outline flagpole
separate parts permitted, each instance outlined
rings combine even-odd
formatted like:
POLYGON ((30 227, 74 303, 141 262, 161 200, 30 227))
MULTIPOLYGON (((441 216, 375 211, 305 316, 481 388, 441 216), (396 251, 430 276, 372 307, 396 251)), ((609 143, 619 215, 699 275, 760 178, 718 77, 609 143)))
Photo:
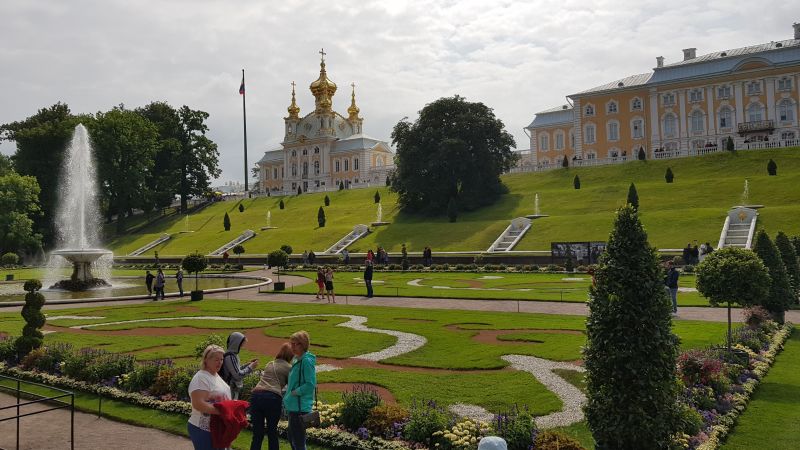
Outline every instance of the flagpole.
MULTIPOLYGON (((243 113, 243 127, 244 149, 244 188, 245 192, 249 192, 248 185, 248 165, 247 158, 248 154, 247 149, 247 138, 246 115, 246 89, 242 89, 243 113)), ((245 71, 246 70, 242 69, 242 85, 244 88, 245 82, 245 71)))

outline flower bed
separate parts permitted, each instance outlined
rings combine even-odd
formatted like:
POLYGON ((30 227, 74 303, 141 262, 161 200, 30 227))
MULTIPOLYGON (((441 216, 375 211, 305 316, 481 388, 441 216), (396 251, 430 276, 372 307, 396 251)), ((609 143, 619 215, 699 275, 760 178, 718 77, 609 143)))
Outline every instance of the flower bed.
POLYGON ((684 389, 680 401, 682 430, 673 440, 673 449, 706 450, 716 450, 732 430, 739 416, 745 409, 760 380, 766 375, 793 328, 790 323, 779 328, 774 322, 768 321, 737 330, 731 354, 724 348, 688 351, 680 355, 678 361, 678 374, 684 389))

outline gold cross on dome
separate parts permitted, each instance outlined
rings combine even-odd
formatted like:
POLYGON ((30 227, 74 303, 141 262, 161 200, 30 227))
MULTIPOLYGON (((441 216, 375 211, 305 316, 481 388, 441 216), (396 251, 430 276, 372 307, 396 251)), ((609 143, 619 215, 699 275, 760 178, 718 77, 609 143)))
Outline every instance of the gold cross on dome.
POLYGON ((322 48, 319 53, 321 54, 322 60, 324 63, 324 58, 326 54, 324 51, 324 48, 322 48))

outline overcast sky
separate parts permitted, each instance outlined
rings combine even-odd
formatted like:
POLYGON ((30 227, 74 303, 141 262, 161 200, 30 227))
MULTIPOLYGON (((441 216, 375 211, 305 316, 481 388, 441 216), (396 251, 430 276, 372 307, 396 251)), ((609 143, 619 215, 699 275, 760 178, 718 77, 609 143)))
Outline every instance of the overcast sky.
MULTIPOLYGON (((346 116, 350 98, 350 83, 354 82, 366 134, 387 141, 396 122, 406 116, 413 120, 426 103, 455 93, 490 106, 516 139, 518 149, 530 147, 523 129, 538 111, 563 104, 566 95, 634 74, 648 72, 662 54, 668 63, 682 60, 681 48, 696 47, 699 54, 793 37, 791 22, 800 21, 800 11, 792 1, 708 1, 687 0, 539 1, 462 0, 429 2, 406 0, 374 1, 338 1, 72 0, 2 0, 0 8, 0 124, 23 119, 58 101, 67 103, 75 114, 101 112, 121 103, 133 108, 158 100, 209 112, 209 136, 220 146, 221 181, 243 180, 242 100, 238 92, 242 68, 246 69, 249 161, 251 166, 269 149, 277 147, 283 135, 283 119, 290 101, 291 81, 297 81, 301 116, 313 110, 313 98, 307 86, 319 76, 319 49, 325 47, 328 76, 340 86, 333 100, 334 109, 346 116)), ((13 153, 14 145, 0 145, 2 153, 13 153)))

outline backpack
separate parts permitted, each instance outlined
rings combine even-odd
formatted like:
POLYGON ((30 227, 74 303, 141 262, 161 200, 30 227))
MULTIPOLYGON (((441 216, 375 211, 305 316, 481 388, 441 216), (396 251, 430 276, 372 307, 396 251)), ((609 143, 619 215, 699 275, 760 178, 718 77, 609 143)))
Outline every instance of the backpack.
POLYGON ((230 385, 233 375, 227 368, 227 362, 229 357, 235 355, 235 352, 227 351, 229 352, 225 352, 223 359, 223 364, 220 370, 219 374, 225 383, 230 385))

